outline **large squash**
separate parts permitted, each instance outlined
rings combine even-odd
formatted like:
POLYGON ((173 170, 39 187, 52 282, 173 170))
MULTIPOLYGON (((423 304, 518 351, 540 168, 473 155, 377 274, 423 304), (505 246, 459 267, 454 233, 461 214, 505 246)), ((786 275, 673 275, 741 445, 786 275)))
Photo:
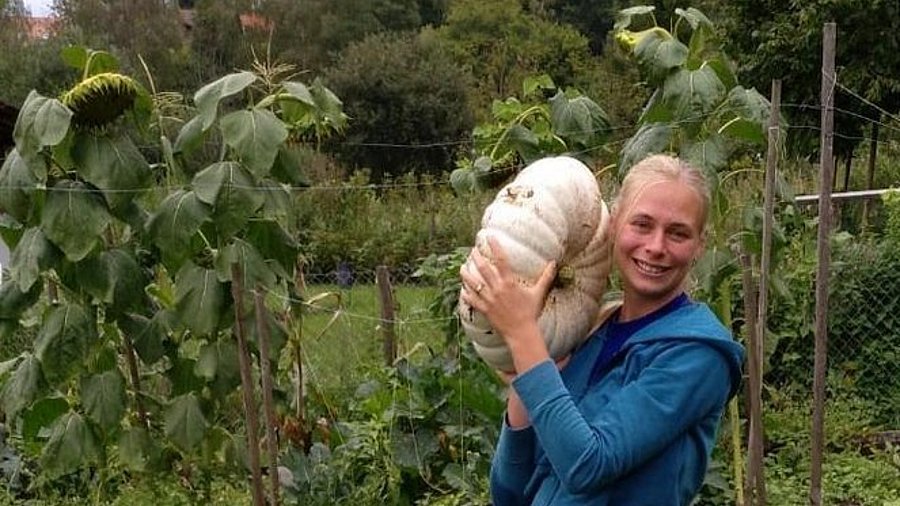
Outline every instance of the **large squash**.
MULTIPOLYGON (((601 196, 595 177, 587 167, 574 158, 561 156, 541 159, 528 166, 509 184, 504 187, 484 212, 481 229, 476 236, 475 246, 487 258, 492 257, 485 237, 495 237, 507 256, 511 268, 521 283, 528 285, 534 284, 549 261, 557 261, 558 277, 548 295, 538 323, 553 359, 563 358, 585 339, 597 316, 607 284, 611 261, 611 247, 608 239, 609 211, 601 196)), ((494 368, 505 371, 514 371, 513 361, 502 337, 493 331, 487 319, 459 298, 459 313, 464 331, 471 340, 478 354, 494 368)))

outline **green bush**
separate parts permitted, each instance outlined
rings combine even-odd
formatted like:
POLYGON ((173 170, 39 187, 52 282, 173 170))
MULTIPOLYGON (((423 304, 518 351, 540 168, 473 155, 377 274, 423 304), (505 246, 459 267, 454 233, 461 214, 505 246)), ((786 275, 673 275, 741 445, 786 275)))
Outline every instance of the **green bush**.
POLYGON ((334 186, 314 188, 300 194, 293 205, 303 251, 309 262, 308 272, 314 275, 330 273, 340 261, 349 262, 360 277, 371 280, 376 266, 384 263, 396 269, 399 276, 411 274, 421 258, 433 253, 443 253, 459 246, 471 245, 480 226, 481 214, 493 193, 477 193, 457 198, 447 185, 427 176, 420 178, 410 175, 389 182, 387 187, 370 186, 367 173, 358 172, 347 181, 334 186))
POLYGON ((355 168, 370 168, 373 179, 379 183, 385 175, 397 176, 412 171, 422 173, 439 174, 450 169, 460 140, 466 138, 473 125, 473 118, 467 97, 469 85, 468 75, 448 58, 439 41, 434 38, 414 35, 381 34, 371 36, 346 48, 335 65, 326 72, 326 80, 331 88, 344 102, 344 111, 351 117, 345 139, 333 147, 345 163, 355 168))

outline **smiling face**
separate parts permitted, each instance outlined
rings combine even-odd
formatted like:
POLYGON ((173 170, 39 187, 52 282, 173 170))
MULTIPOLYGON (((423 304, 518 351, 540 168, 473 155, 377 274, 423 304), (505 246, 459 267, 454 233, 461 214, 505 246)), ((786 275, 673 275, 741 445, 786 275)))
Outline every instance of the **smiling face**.
POLYGON ((623 283, 624 293, 624 303, 621 314, 622 320, 627 321, 640 317, 661 307, 681 293, 685 280, 693 262, 702 254, 704 246, 703 228, 704 204, 698 192, 682 180, 655 180, 647 183, 617 209, 614 223, 616 234, 614 244, 614 258, 623 283))

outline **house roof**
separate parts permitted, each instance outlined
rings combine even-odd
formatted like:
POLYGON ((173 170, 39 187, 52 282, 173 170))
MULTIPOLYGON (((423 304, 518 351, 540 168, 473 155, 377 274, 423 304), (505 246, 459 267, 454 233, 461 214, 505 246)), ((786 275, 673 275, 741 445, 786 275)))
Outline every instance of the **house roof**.
MULTIPOLYGON (((247 12, 239 15, 239 21, 241 29, 245 31, 250 30, 270 31, 273 27, 274 23, 266 17, 254 12, 247 12)), ((188 30, 193 29, 195 22, 195 12, 193 8, 183 8, 179 9, 181 24, 188 30)))
POLYGON ((59 19, 54 16, 50 16, 46 17, 29 17, 25 19, 29 38, 34 39, 46 39, 53 35, 59 24, 59 19))

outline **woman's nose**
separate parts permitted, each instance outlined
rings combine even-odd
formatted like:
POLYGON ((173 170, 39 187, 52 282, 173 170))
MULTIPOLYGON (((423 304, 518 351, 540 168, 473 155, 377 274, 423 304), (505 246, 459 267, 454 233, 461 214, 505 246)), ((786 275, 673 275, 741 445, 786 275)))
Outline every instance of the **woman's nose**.
POLYGON ((657 230, 648 236, 645 244, 645 248, 648 252, 657 254, 662 253, 664 249, 664 245, 665 237, 664 231, 660 230, 657 230))

